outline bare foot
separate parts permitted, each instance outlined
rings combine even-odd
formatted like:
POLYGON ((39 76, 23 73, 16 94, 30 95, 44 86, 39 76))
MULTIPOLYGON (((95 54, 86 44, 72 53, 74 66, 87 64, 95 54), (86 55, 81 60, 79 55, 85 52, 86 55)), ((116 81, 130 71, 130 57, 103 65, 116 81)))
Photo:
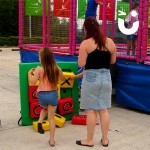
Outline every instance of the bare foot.
POLYGON ((55 145, 55 141, 50 141, 49 139, 49 145, 52 147, 56 146, 55 145))
POLYGON ((109 143, 109 142, 108 138, 107 140, 102 140, 101 138, 101 143, 104 147, 108 147, 109 143))

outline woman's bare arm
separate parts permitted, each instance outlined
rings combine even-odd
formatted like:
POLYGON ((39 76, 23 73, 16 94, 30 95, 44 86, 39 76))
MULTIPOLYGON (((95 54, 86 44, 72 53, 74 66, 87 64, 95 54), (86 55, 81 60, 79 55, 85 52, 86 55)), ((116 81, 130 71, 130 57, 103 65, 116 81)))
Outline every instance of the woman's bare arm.
POLYGON ((79 50, 78 63, 79 67, 83 68, 85 66, 87 57, 87 51, 86 44, 86 40, 84 40, 81 44, 79 50))
POLYGON ((72 78, 69 78, 73 80, 76 79, 84 77, 83 76, 83 72, 80 73, 76 75, 70 77, 72 78))
POLYGON ((106 46, 109 51, 111 54, 111 59, 110 64, 114 64, 116 61, 116 48, 115 44, 111 38, 107 38, 106 46))

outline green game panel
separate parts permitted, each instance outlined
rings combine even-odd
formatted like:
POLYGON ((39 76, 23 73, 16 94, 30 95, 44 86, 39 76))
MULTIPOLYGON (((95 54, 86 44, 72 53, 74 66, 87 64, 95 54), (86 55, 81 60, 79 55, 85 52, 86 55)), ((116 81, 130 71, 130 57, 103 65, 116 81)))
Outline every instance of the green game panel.
MULTIPOLYGON (((22 125, 26 126, 28 125, 32 125, 33 120, 34 121, 37 121, 37 118, 35 119, 30 118, 29 100, 28 99, 28 71, 32 68, 36 68, 41 63, 20 63, 19 66, 19 70, 20 88, 20 103, 21 109, 22 125)), ((74 102, 74 112, 70 114, 63 115, 66 119, 67 120, 71 120, 72 116, 75 114, 79 114, 79 106, 78 89, 78 81, 76 80, 75 79, 73 88, 69 89, 65 88, 61 89, 61 93, 62 97, 69 97, 69 96, 73 98, 74 102)), ((72 73, 76 74, 78 73, 78 67, 76 62, 57 62, 58 66, 62 69, 62 71, 74 72, 72 73)))

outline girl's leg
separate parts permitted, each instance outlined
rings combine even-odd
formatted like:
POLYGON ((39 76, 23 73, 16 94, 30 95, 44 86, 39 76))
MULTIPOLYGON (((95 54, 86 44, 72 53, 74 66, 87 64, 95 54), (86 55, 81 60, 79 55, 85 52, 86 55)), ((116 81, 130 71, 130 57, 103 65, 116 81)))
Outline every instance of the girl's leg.
POLYGON ((132 41, 132 55, 135 55, 135 52, 137 40, 135 39, 133 40, 132 41))
POLYGON ((46 116, 47 114, 47 106, 43 107, 43 108, 40 113, 40 117, 39 118, 38 123, 42 123, 42 122, 46 116))
POLYGON ((83 139, 81 143, 84 145, 94 145, 93 136, 94 136, 94 132, 97 120, 97 111, 92 110, 88 110, 87 113, 87 121, 86 119, 87 127, 87 137, 84 141, 83 139))
POLYGON ((44 134, 44 129, 42 127, 42 121, 43 121, 47 114, 47 106, 43 107, 43 108, 40 113, 40 116, 38 122, 38 132, 42 134, 44 134))
POLYGON ((50 123, 50 139, 49 143, 51 146, 55 146, 54 136, 55 134, 55 123, 54 116, 55 118, 55 113, 57 106, 54 106, 48 105, 48 119, 50 123))
POLYGON ((104 110, 99 110, 100 120, 102 135, 102 143, 103 145, 107 145, 109 141, 108 140, 108 136, 107 138, 108 134, 109 127, 110 121, 109 114, 107 109, 102 109, 104 110))
POLYGON ((127 55, 130 55, 130 51, 132 46, 132 40, 127 40, 127 55))

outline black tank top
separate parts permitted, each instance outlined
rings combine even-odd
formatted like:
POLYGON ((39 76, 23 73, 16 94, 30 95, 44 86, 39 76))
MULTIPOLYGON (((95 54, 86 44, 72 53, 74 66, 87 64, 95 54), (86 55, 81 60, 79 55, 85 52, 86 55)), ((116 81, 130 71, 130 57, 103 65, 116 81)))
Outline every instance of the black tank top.
POLYGON ((109 51, 107 50, 101 50, 97 48, 94 50, 94 51, 88 54, 85 67, 85 70, 90 69, 100 69, 104 68, 109 69, 110 67, 110 63, 111 55, 109 51))

